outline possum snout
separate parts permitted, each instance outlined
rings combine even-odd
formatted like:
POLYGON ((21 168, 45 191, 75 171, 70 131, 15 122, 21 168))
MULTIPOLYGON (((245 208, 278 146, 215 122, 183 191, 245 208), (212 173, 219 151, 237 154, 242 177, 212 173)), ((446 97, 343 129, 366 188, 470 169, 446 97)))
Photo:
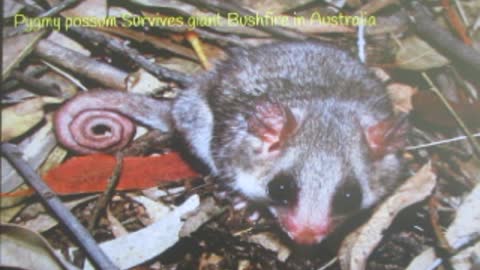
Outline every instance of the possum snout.
POLYGON ((278 211, 278 219, 283 228, 292 239, 298 244, 309 245, 319 243, 329 234, 333 231, 334 226, 328 213, 325 215, 320 212, 317 214, 306 216, 302 215, 297 209, 291 209, 284 211, 278 211))

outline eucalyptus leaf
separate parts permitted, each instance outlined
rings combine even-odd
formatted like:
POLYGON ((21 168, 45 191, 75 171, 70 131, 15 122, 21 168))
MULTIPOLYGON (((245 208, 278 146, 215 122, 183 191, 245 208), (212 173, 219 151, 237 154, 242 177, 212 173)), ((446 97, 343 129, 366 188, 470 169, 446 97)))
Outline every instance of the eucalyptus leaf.
POLYGON ((43 31, 39 31, 26 34, 18 35, 5 39, 3 42, 2 57, 3 55, 2 64, 3 67, 2 72, 2 80, 8 77, 11 71, 28 55, 29 55, 45 32, 43 31))
POLYGON ((61 258, 56 255, 53 249, 41 235, 22 227, 10 224, 0 224, 0 265, 4 266, 15 267, 26 269, 47 269, 51 270, 62 269, 77 269, 67 263, 61 258))
MULTIPOLYGON (((23 153, 23 157, 34 169, 38 169, 41 164, 45 161, 49 154, 56 145, 55 136, 52 131, 53 127, 50 121, 46 124, 30 137, 22 141, 19 145, 19 150, 23 153)), ((20 186, 25 181, 17 173, 15 169, 2 157, 1 162, 2 170, 0 170, 1 180, 0 187, 3 192, 9 192, 20 186)), ((10 204, 6 204, 2 198, 1 203, 1 207, 7 207, 12 205, 10 204)))
POLYGON ((400 68, 411 70, 421 71, 428 70, 428 69, 441 67, 449 63, 449 60, 440 54, 433 48, 421 39, 415 36, 411 36, 402 41, 401 47, 396 56, 396 66, 400 68))

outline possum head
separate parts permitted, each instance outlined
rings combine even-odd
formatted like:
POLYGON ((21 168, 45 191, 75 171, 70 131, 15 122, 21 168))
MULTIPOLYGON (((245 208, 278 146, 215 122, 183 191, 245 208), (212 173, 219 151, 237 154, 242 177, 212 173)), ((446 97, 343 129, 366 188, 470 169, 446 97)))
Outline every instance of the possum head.
POLYGON ((385 89, 368 71, 364 66, 343 51, 325 44, 298 42, 267 45, 237 53, 229 60, 218 65, 214 71, 203 77, 196 86, 183 92, 174 105, 173 115, 176 128, 191 146, 192 151, 210 167, 213 174, 226 181, 250 199, 265 202, 277 217, 284 230, 298 243, 311 244, 320 242, 346 218, 363 209, 370 207, 395 186, 401 163, 395 152, 402 145, 403 137, 401 132, 391 132, 394 123, 390 101, 386 97, 385 89))
POLYGON ((254 114, 247 121, 249 134, 244 137, 242 153, 237 153, 238 158, 231 159, 234 163, 233 183, 236 188, 253 199, 265 201, 284 229, 295 242, 302 244, 312 244, 320 242, 349 217, 371 206, 394 187, 399 176, 401 161, 393 151, 398 144, 401 138, 390 139, 388 143, 396 146, 386 147, 386 142, 381 140, 391 126, 391 120, 384 120, 367 127, 362 127, 362 120, 357 117, 359 113, 352 104, 328 101, 313 103, 308 102, 299 107, 262 102, 256 107, 254 114), (245 160, 240 157, 250 157, 245 160))

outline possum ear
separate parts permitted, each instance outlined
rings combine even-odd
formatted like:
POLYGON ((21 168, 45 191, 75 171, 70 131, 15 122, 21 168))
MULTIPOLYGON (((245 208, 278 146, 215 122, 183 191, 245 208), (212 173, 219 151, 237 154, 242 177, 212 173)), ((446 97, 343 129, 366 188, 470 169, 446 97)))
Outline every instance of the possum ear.
POLYGON ((289 137, 295 133, 298 127, 298 123, 297 120, 289 107, 276 102, 263 100, 258 102, 248 120, 248 131, 261 139, 267 146, 267 150, 270 152, 280 149, 285 143, 289 137))
POLYGON ((406 143, 406 137, 409 127, 406 115, 401 116, 390 117, 385 119, 367 128, 365 133, 367 142, 369 146, 370 154, 371 158, 375 160, 379 159, 386 155, 397 151, 404 147, 406 143))

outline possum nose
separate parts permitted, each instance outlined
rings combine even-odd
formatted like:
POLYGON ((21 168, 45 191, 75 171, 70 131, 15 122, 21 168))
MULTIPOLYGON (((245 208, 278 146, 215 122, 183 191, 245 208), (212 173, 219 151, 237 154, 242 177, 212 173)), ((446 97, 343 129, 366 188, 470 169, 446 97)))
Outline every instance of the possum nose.
POLYGON ((328 222, 316 224, 311 224, 296 220, 288 217, 285 221, 284 226, 286 230, 292 239, 296 242, 300 244, 310 245, 321 242, 326 236, 330 230, 328 222))
POLYGON ((303 228, 302 230, 292 233, 292 237, 294 241, 300 244, 310 245, 313 244, 318 243, 323 240, 327 234, 327 232, 326 228, 316 227, 312 228, 308 227, 307 228, 303 228))

